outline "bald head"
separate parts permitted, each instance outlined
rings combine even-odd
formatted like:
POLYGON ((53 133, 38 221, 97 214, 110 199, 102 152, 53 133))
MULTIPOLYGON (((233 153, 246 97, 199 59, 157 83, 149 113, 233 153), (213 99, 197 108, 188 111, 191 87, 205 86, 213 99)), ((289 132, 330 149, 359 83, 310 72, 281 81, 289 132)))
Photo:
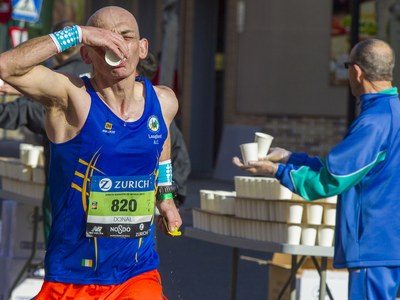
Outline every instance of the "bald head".
POLYGON ((121 23, 126 23, 136 32, 138 37, 140 36, 139 29, 137 22, 134 16, 128 11, 120 7, 116 6, 108 6, 98 10, 88 19, 87 24, 88 26, 92 26, 101 28, 106 29, 113 30, 118 27, 121 23))
POLYGON ((393 71, 395 62, 394 53, 392 49, 388 44, 383 41, 376 39, 368 39, 362 41, 355 45, 350 54, 350 61, 358 65, 362 70, 366 79, 372 82, 377 81, 392 81, 393 77, 393 71))

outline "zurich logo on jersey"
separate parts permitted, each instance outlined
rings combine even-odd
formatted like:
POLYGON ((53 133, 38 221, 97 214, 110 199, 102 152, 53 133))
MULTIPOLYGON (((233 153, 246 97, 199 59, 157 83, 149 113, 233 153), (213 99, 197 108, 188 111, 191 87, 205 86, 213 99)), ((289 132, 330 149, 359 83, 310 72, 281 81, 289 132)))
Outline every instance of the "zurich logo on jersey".
POLYGON ((99 183, 99 188, 103 191, 109 191, 112 187, 113 183, 111 179, 107 178, 102 178, 99 183))
POLYGON ((154 132, 158 132, 160 127, 160 124, 158 119, 157 116, 153 115, 151 116, 150 116, 147 122, 147 125, 150 130, 150 131, 154 132))

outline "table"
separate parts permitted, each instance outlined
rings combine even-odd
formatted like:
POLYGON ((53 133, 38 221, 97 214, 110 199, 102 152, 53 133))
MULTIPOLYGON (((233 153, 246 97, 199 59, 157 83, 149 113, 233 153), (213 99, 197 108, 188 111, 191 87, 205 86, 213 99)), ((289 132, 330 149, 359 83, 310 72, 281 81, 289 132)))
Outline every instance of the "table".
POLYGON ((30 255, 15 280, 12 284, 9 290, 10 297, 12 291, 18 284, 21 280, 25 273, 30 267, 34 266, 33 261, 35 257, 37 248, 38 232, 38 225, 40 220, 39 213, 39 208, 41 204, 42 200, 37 199, 28 197, 18 194, 6 191, 0 189, 0 198, 3 199, 16 201, 18 203, 28 204, 34 206, 33 220, 32 243, 32 247, 30 255))
POLYGON ((0 189, 0 198, 2 199, 13 200, 19 203, 27 204, 35 206, 41 206, 43 201, 42 199, 34 198, 29 197, 11 192, 0 189))
POLYGON ((319 299, 324 300, 326 292, 331 300, 333 299, 332 295, 326 283, 327 261, 328 257, 333 257, 334 247, 294 245, 271 242, 260 241, 221 235, 187 226, 184 231, 184 236, 208 242, 222 245, 232 247, 232 262, 231 281, 230 300, 236 300, 236 291, 238 264, 239 255, 238 248, 270 253, 282 253, 292 255, 291 272, 290 276, 280 292, 278 299, 281 299, 286 289, 290 286, 290 300, 296 300, 296 274, 298 270, 304 262, 307 257, 311 257, 312 261, 320 276, 320 290, 319 299), (321 266, 317 261, 316 257, 321 257, 321 266), (297 256, 302 256, 298 262, 297 256))

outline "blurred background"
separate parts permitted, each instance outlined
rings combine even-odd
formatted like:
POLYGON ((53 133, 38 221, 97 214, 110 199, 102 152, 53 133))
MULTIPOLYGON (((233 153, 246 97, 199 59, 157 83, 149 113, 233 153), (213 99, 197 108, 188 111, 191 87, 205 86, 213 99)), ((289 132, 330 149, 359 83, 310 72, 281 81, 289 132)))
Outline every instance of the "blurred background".
MULTIPOLYGON (((349 124, 357 114, 357 103, 348 91, 347 72, 343 66, 352 45, 364 38, 377 37, 390 43, 400 58, 400 0, 302 0, 40 0, 0 0, 0 53, 28 39, 50 33, 52 26, 58 22, 68 20, 84 25, 88 17, 99 8, 109 5, 119 6, 133 12, 139 24, 141 37, 149 40, 150 50, 159 62, 157 76, 153 82, 170 86, 177 95, 180 106, 176 122, 182 133, 191 161, 191 170, 186 203, 181 209, 185 227, 192 223, 190 208, 200 206, 199 189, 213 189, 232 190, 234 176, 243 174, 231 164, 232 157, 240 154, 239 144, 253 141, 255 131, 262 131, 275 137, 271 145, 322 156, 341 140, 349 124)), ((161 272, 165 274, 164 284, 170 299, 228 299, 231 255, 231 248, 185 238, 175 242, 160 236, 161 272)), ((266 299, 267 266, 240 260, 238 299, 266 299)), ((16 130, 0 130, 0 156, 19 157, 19 143, 35 143, 37 137, 23 128, 16 130)), ((0 95, 0 102, 12 101, 16 96, 0 95)), ((400 81, 399 65, 395 70, 394 87, 400 81)), ((27 225, 32 232, 32 209, 29 210, 27 225)), ((270 254, 256 253, 263 262, 271 258, 270 254)), ((8 215, 6 209, 15 212, 8 204, 3 206, 2 216, 8 215)), ((38 240, 43 250, 43 240, 38 240)), ((26 250, 30 250, 31 244, 27 244, 26 250)), ((245 256, 255 254, 244 252, 245 256)), ((24 262, 19 262, 19 270, 24 262)))
MULTIPOLYGON (((136 16, 141 30, 141 36, 149 40, 150 50, 159 60, 158 82, 174 88, 180 103, 177 123, 183 134, 192 162, 192 175, 219 178, 230 181, 237 172, 231 165, 232 154, 239 154, 239 143, 252 139, 255 127, 276 137, 273 144, 291 149, 306 150, 312 154, 325 154, 342 136, 348 124, 357 112, 356 104, 349 95, 347 83, 347 71, 342 67, 352 43, 367 37, 379 37, 389 42, 396 51, 400 51, 399 26, 400 1, 392 0, 365 1, 359 0, 333 0, 329 1, 309 0, 300 1, 260 0, 90 0, 0 0, 0 52, 10 48, 18 37, 15 30, 27 31, 27 38, 49 33, 53 24, 68 19, 83 25, 94 11, 106 5, 116 5, 126 8, 136 16), (20 21, 7 14, 7 7, 11 4, 23 6, 29 11, 29 5, 35 7, 39 17, 36 21, 20 21), (14 39, 9 33, 14 28, 14 39)), ((2 134, 4 138, 24 138, 15 133, 9 132, 2 134)), ((397 67, 395 79, 395 85, 400 77, 397 67)))

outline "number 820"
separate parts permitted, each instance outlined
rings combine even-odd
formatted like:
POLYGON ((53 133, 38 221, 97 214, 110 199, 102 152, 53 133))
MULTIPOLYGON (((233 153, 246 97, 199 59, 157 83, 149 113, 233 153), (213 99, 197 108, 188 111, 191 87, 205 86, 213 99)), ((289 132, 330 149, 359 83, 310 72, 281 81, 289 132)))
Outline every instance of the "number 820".
POLYGON ((115 212, 119 211, 122 212, 126 212, 128 211, 133 212, 137 210, 137 201, 134 199, 126 200, 128 199, 113 199, 111 203, 111 211, 115 212))

